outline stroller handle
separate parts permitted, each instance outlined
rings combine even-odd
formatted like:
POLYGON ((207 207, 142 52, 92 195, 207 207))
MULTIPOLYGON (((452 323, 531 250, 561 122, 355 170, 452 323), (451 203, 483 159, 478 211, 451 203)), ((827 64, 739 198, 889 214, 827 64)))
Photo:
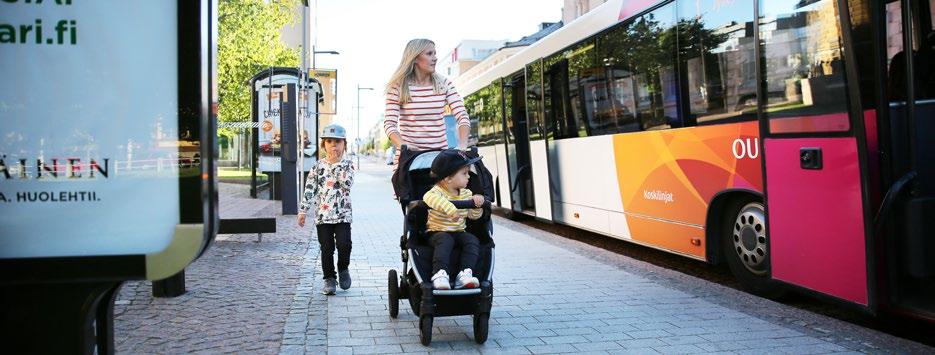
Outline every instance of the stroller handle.
POLYGON ((454 204, 456 208, 461 209, 470 209, 488 207, 490 206, 490 202, 485 198, 483 203, 481 207, 477 207, 472 200, 465 200, 449 201, 454 204))
MULTIPOLYGON (((473 200, 462 200, 450 201, 456 208, 461 209, 470 209, 479 208, 490 207, 491 203, 489 200, 486 199, 481 207, 476 207, 473 200)), ((411 209, 417 206, 425 206, 426 208, 430 208, 424 201, 420 200, 416 200, 408 203, 408 209, 411 209)))
MULTIPOLYGON (((411 149, 406 143, 400 145, 399 150, 402 151, 406 151, 415 153, 416 152, 421 152, 422 150, 415 149, 411 149)), ((478 149, 476 145, 468 147, 468 151, 469 151, 476 154, 478 153, 478 149)), ((439 151, 443 149, 430 149, 428 150, 424 150, 427 151, 439 151)))

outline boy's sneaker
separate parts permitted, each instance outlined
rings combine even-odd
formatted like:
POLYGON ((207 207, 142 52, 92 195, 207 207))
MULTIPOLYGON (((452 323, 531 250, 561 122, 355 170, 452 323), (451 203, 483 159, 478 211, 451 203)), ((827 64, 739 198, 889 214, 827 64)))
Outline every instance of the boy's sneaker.
POLYGON ((444 270, 439 270, 432 278, 433 285, 434 289, 441 290, 447 290, 451 289, 449 278, 447 272, 444 270))
POLYGON ((340 288, 344 290, 350 289, 352 281, 349 271, 349 270, 343 270, 339 272, 339 280, 340 288))
POLYGON ((479 287, 479 280, 475 277, 472 276, 472 269, 465 269, 457 275, 455 286, 456 289, 466 288, 470 289, 479 287))
POLYGON ((333 278, 326 278, 328 279, 324 279, 324 285, 322 290, 322 294, 327 295, 334 295, 336 290, 336 280, 333 278))

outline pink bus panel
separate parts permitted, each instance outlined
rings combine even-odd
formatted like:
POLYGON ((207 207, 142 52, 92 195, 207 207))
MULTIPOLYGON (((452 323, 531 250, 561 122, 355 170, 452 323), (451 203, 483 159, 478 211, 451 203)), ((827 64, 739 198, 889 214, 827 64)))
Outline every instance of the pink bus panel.
POLYGON ((768 225, 770 233, 772 274, 773 278, 863 305, 868 303, 866 254, 860 173, 855 138, 832 138, 766 139, 764 143, 767 179, 768 225), (800 167, 799 159, 800 149, 807 147, 822 148, 823 170, 805 170, 800 167))

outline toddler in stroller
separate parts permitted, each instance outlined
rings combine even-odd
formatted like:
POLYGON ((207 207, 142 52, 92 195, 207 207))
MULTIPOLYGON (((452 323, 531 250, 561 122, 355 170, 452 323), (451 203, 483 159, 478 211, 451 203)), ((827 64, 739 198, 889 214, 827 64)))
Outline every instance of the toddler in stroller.
MULTIPOLYGON (((475 152, 462 152, 454 150, 411 152, 403 147, 400 158, 400 165, 393 177, 394 187, 404 211, 404 231, 400 243, 404 274, 400 281, 396 270, 389 270, 389 308, 391 317, 397 317, 400 298, 408 299, 413 312, 419 317, 420 336, 422 344, 427 345, 431 342, 433 319, 438 316, 473 315, 475 342, 482 343, 486 341, 493 289, 492 276, 494 261, 494 249, 489 201, 494 193, 491 176, 475 152), (431 177, 432 164, 441 153, 441 160, 456 161, 447 168, 469 166, 467 189, 460 195, 469 197, 471 193, 485 197, 476 201, 472 198, 459 200, 456 196, 447 195, 453 200, 444 203, 428 202, 418 199, 427 195, 431 201, 432 193, 426 194, 435 187, 436 178, 431 177), (430 230, 439 230, 438 219, 432 217, 433 225, 429 228, 430 205, 446 207, 447 211, 430 211, 442 216, 473 214, 476 219, 452 218, 450 231, 460 230, 476 238, 477 243, 456 243, 452 237, 443 248, 454 246, 446 260, 439 260, 431 242, 430 230), (447 278, 435 277, 440 274, 461 275, 460 280, 455 280, 455 289, 451 289, 447 278), (471 256, 462 259, 462 254, 474 254, 476 249, 476 261, 475 265, 462 265, 462 260, 470 262, 471 256), (452 206, 457 209, 474 210, 473 212, 451 210, 452 206), (482 207, 478 210, 477 202, 482 202, 482 207), (473 273, 466 273, 464 269, 470 269, 473 273), (452 154, 458 157, 451 159, 452 154)), ((464 236, 463 241, 471 239, 464 236)))

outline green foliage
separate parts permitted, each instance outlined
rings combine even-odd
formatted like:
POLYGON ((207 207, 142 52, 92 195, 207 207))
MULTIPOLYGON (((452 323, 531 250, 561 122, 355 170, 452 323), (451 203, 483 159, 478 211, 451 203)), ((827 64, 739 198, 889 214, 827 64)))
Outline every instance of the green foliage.
POLYGON ((280 38, 280 31, 286 24, 292 24, 298 20, 295 15, 296 0, 219 0, 218 56, 218 82, 219 98, 218 117, 220 122, 249 122, 251 109, 251 91, 246 82, 259 71, 270 66, 298 67, 301 52, 297 49, 287 48, 280 38))

